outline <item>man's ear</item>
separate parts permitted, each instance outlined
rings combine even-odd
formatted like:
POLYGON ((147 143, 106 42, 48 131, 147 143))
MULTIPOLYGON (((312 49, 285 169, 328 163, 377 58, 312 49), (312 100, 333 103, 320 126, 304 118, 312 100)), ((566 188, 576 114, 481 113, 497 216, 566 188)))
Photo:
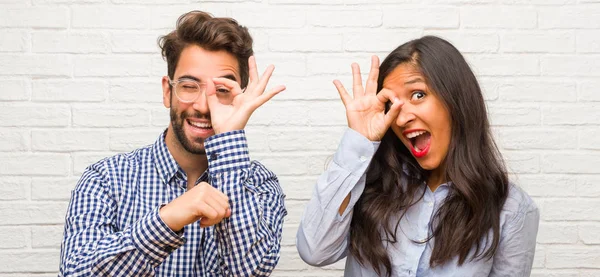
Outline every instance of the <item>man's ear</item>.
POLYGON ((169 79, 167 76, 163 76, 162 79, 163 99, 163 103, 166 108, 170 108, 171 103, 171 88, 169 83, 169 79))

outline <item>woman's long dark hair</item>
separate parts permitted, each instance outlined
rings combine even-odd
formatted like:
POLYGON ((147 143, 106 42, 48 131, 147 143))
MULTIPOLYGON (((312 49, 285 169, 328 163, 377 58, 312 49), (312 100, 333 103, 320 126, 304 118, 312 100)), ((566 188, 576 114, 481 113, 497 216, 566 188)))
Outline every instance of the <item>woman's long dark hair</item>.
MULTIPOLYGON (((409 63, 415 66, 425 78, 428 86, 445 105, 451 118, 451 138, 445 162, 445 180, 452 182, 448 196, 434 216, 431 226, 432 233, 429 239, 434 239, 434 246, 430 261, 432 267, 443 264, 458 256, 458 263, 463 264, 467 259, 492 258, 499 243, 500 212, 507 196, 509 185, 505 167, 491 134, 484 100, 477 80, 464 58, 456 48, 443 39, 431 36, 426 36, 401 45, 388 55, 381 65, 378 83, 378 91, 382 88, 383 81, 398 65, 409 63), (469 253, 474 245, 475 253, 469 253), (493 235, 488 238, 491 229, 493 235)), ((379 275, 391 276, 392 266, 383 241, 397 242, 397 228, 407 209, 421 198, 422 187, 430 173, 422 168, 390 128, 385 135, 367 171, 365 189, 354 208, 350 231, 350 253, 363 265, 370 264, 379 275)))

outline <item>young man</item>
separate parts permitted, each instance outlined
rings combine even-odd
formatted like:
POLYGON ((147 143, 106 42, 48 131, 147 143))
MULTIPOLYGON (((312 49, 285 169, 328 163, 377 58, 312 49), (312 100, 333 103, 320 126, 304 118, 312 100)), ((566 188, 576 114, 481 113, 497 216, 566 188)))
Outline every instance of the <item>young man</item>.
POLYGON ((167 61, 169 74, 162 79, 164 106, 170 109, 170 124, 153 145, 104 159, 87 168, 73 192, 67 215, 61 254, 60 276, 268 276, 278 262, 283 219, 286 214, 283 193, 275 175, 258 162, 250 162, 244 128, 253 111, 285 88, 280 85, 265 93, 265 88, 274 68, 270 65, 259 79, 252 49, 252 39, 246 28, 229 18, 215 18, 204 12, 194 11, 180 16, 175 30, 159 40, 163 56, 167 61))

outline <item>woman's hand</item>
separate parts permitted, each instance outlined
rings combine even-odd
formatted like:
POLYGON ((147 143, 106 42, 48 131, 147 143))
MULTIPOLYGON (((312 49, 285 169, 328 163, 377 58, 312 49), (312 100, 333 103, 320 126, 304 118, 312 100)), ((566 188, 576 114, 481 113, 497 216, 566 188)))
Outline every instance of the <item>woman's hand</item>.
POLYGON ((349 127, 361 134, 371 141, 380 141, 391 124, 399 114, 403 103, 389 91, 384 89, 377 94, 377 82, 379 71, 379 60, 377 56, 372 56, 371 63, 371 67, 365 89, 363 87, 359 65, 355 63, 352 64, 353 83, 353 99, 348 93, 339 80, 334 80, 334 84, 346 109, 346 113, 349 127), (388 101, 392 102, 390 110, 385 114, 385 106, 388 101))

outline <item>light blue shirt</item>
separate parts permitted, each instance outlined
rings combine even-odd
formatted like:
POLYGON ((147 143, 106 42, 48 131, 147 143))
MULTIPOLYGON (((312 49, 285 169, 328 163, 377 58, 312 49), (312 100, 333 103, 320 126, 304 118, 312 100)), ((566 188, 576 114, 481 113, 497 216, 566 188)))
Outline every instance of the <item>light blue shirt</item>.
MULTIPOLYGON (((397 229, 398 241, 394 243, 384 243, 392 263, 392 276, 529 276, 534 257, 539 220, 539 212, 531 198, 518 187, 511 185, 508 196, 500 215, 500 241, 495 255, 490 259, 467 260, 462 265, 458 266, 458 256, 443 265, 432 268, 429 263, 435 241, 435 238, 425 243, 416 243, 426 239, 431 233, 429 225, 436 211, 442 204, 449 191, 451 184, 443 184, 433 192, 424 183, 421 192, 423 196, 416 204, 407 210, 397 229)), ((364 190, 366 170, 380 142, 372 142, 349 128, 345 133, 331 163, 326 171, 319 178, 312 196, 303 215, 297 235, 297 248, 302 259, 309 264, 316 266, 329 265, 347 256, 344 276, 377 276, 372 267, 361 265, 349 252, 349 231, 354 206, 364 190), (348 206, 341 217, 337 212, 343 200, 351 191, 351 198, 348 206)))

